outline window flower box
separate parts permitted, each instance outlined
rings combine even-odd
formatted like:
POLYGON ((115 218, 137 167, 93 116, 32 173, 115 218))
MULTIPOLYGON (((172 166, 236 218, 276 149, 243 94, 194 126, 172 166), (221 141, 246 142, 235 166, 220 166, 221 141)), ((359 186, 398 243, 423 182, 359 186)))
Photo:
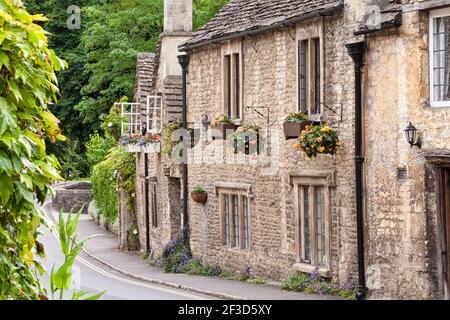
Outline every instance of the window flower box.
POLYGON ((161 139, 160 135, 153 134, 149 134, 145 136, 137 135, 126 135, 121 138, 121 145, 125 148, 127 152, 134 153, 161 153, 161 139))
POLYGON ((301 134, 306 128, 308 126, 312 123, 304 113, 300 112, 301 113, 293 113, 288 116, 283 124, 284 132, 286 140, 295 139, 299 138, 301 134))
POLYGON ((236 130, 237 126, 233 123, 231 121, 227 115, 222 115, 217 118, 213 120, 211 124, 212 124, 213 134, 214 139, 220 139, 227 140, 228 137, 236 130))

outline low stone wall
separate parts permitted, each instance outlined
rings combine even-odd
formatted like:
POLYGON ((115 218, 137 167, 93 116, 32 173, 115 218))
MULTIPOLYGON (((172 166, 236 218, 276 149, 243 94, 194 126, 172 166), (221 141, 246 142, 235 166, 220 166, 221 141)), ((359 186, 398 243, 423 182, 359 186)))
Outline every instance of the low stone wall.
POLYGON ((89 204, 92 200, 91 182, 68 182, 59 184, 54 187, 56 194, 53 203, 54 208, 58 211, 62 209, 65 212, 71 212, 75 213, 82 209, 83 209, 83 214, 87 214, 89 204))

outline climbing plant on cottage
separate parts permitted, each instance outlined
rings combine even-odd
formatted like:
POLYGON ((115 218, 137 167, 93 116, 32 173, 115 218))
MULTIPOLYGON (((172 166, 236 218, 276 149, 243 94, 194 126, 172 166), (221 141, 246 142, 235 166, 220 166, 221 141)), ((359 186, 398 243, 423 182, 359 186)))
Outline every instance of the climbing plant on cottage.
POLYGON ((34 270, 42 274, 43 268, 34 256, 35 254, 44 255, 44 248, 37 240, 39 227, 45 218, 34 200, 43 203, 51 187, 51 181, 60 179, 58 172, 58 159, 46 153, 45 138, 53 142, 64 139, 58 126, 58 120, 47 108, 51 102, 56 102, 58 91, 55 72, 65 67, 66 63, 58 58, 53 51, 48 48, 46 33, 36 22, 46 21, 42 15, 29 15, 18 0, 0 0, 0 186, 0 299, 40 299, 44 292, 37 279, 34 270))

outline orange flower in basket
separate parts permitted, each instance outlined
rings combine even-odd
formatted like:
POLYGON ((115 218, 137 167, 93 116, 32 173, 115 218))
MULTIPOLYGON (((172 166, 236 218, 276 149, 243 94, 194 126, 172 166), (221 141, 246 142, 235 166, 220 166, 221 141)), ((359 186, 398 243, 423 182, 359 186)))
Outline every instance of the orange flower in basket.
POLYGON ((319 153, 323 153, 325 151, 325 147, 322 146, 318 148, 319 153))
POLYGON ((316 139, 318 143, 321 143, 323 140, 323 136, 321 136, 316 139))

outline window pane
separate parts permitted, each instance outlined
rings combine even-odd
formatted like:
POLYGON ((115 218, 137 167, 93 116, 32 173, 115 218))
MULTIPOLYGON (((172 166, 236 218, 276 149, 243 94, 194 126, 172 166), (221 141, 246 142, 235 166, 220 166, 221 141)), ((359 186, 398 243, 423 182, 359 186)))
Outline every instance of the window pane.
POLYGON ((308 41, 304 40, 299 42, 299 73, 298 71, 299 77, 299 105, 300 111, 307 112, 307 79, 308 75, 307 72, 308 50, 308 41))
POLYGON ((307 263, 311 263, 311 231, 310 226, 311 216, 311 212, 309 202, 310 197, 309 196, 309 187, 304 187, 302 188, 303 192, 303 208, 304 218, 303 223, 304 223, 303 227, 304 233, 303 231, 304 247, 304 260, 303 262, 307 263))
POLYGON ((450 89, 449 82, 450 72, 449 39, 450 17, 439 18, 433 19, 433 70, 434 101, 450 101, 450 89))
POLYGON ((324 192, 322 187, 316 187, 314 191, 314 202, 315 210, 317 214, 317 232, 316 236, 317 240, 317 254, 318 264, 323 264, 325 256, 325 230, 324 207, 324 192))
POLYGON ((249 211, 248 204, 248 198, 245 196, 242 197, 243 205, 243 220, 244 226, 243 224, 244 232, 244 244, 243 242, 244 247, 242 248, 247 249, 250 247, 249 232, 249 214, 248 209, 249 211))
POLYGON ((314 110, 315 114, 320 114, 321 108, 321 104, 320 106, 321 101, 320 78, 321 69, 320 64, 321 64, 320 51, 320 41, 319 39, 315 39, 311 41, 313 41, 314 46, 315 62, 314 60, 315 65, 314 66, 315 73, 314 82, 315 80, 314 87, 314 103, 315 101, 314 110))
POLYGON ((235 98, 234 96, 235 104, 235 112, 236 118, 240 118, 241 117, 240 112, 240 67, 239 54, 234 54, 234 71, 235 91, 235 98))
POLYGON ((225 68, 224 73, 225 71, 225 95, 226 103, 227 113, 229 117, 232 117, 232 108, 231 81, 231 56, 227 54, 224 58, 225 68))
POLYGON ((239 209, 238 196, 233 194, 232 198, 233 218, 233 226, 234 246, 236 247, 240 247, 239 230, 239 209))
POLYGON ((230 223, 229 200, 229 196, 227 195, 223 195, 224 217, 225 232, 224 239, 224 245, 230 245, 230 223))

